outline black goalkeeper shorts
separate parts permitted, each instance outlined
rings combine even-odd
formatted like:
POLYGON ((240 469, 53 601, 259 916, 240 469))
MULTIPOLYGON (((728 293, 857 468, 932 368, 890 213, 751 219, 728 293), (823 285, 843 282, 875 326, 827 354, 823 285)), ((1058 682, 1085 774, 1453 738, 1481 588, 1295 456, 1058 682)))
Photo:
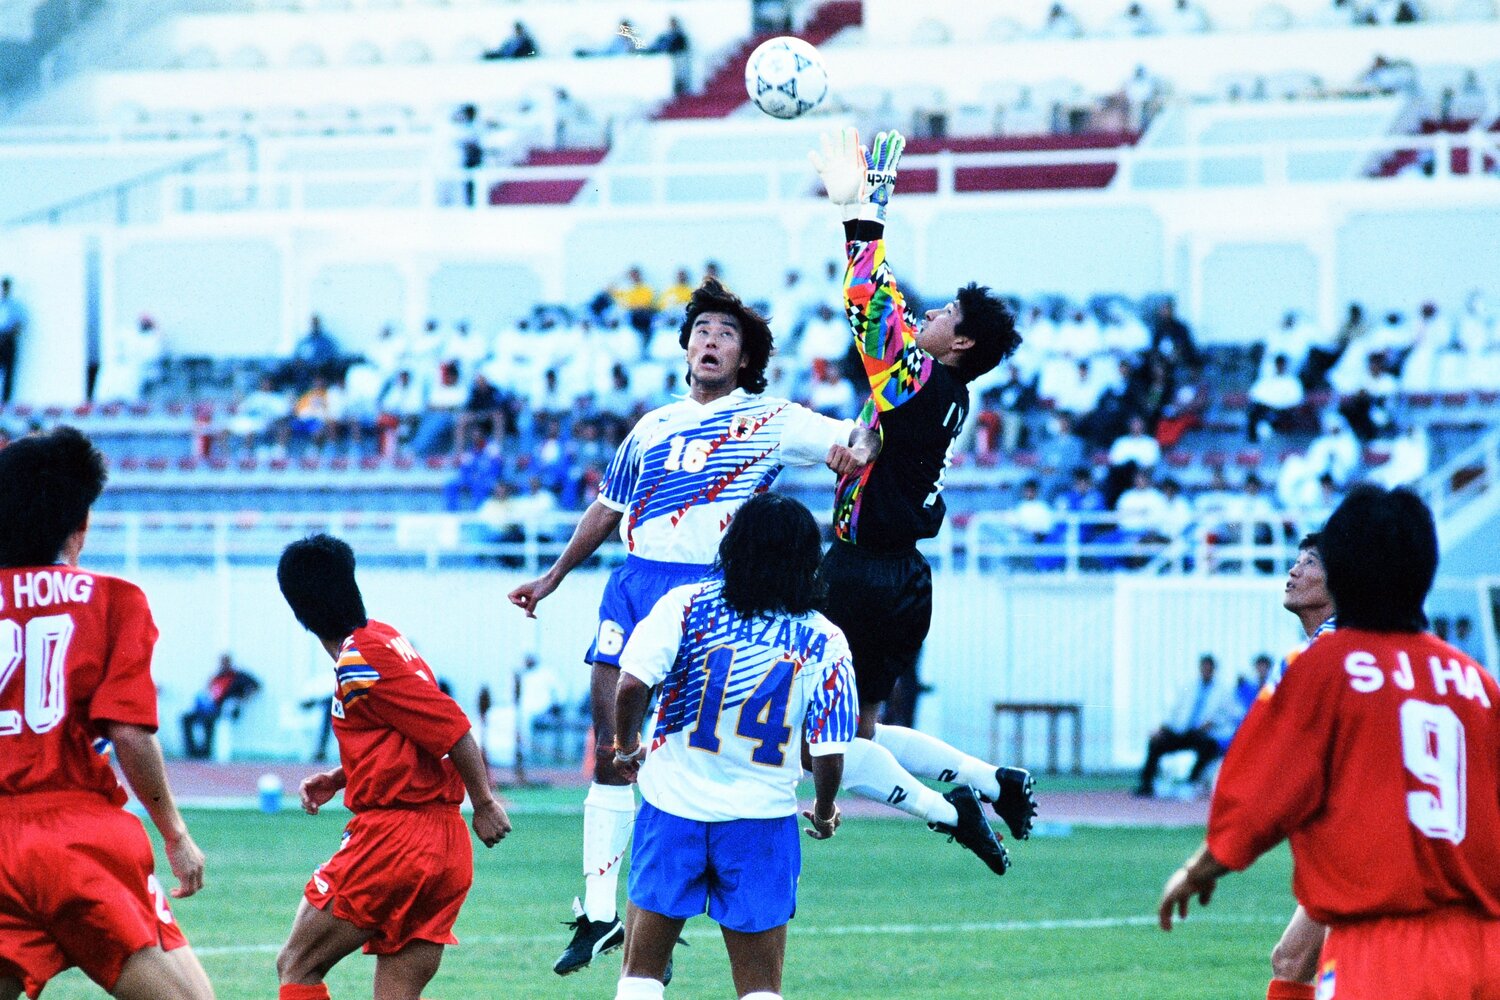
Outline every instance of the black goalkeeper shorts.
POLYGON ((861 707, 886 702, 899 676, 915 666, 931 623, 932 587, 930 566, 916 549, 895 553, 872 552, 842 541, 835 541, 826 553, 821 568, 828 592, 826 616, 844 632, 852 653, 861 707))

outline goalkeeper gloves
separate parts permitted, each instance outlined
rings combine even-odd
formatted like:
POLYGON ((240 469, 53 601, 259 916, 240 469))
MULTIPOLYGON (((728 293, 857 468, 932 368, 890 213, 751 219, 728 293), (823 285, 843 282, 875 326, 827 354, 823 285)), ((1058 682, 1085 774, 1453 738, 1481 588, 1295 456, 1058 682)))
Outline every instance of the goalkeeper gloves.
POLYGON ((867 168, 861 194, 862 207, 859 218, 884 223, 886 209, 896 181, 897 168, 905 143, 904 137, 896 130, 878 132, 873 145, 865 154, 867 168))
POLYGON ((810 151, 809 159, 820 178, 831 202, 841 208, 844 221, 859 219, 884 222, 886 209, 895 183, 897 166, 905 144, 905 138, 895 130, 877 133, 873 149, 860 146, 857 130, 848 126, 836 133, 824 133, 820 138, 821 151, 810 151))

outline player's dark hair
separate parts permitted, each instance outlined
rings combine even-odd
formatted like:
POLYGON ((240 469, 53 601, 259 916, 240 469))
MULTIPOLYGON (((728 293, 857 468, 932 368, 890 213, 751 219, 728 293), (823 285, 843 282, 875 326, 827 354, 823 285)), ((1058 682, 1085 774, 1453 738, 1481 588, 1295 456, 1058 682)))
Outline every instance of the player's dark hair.
MULTIPOLYGON (((717 278, 707 277, 693 293, 687 307, 679 338, 680 346, 686 350, 695 319, 700 315, 709 312, 723 313, 734 317, 739 324, 741 332, 741 350, 745 365, 737 374, 737 386, 753 394, 762 393, 766 387, 765 371, 774 347, 773 335, 767 320, 730 291, 717 278)), ((690 372, 686 381, 691 382, 690 372)))
POLYGON ((1434 579, 1438 561, 1438 541, 1432 513, 1416 494, 1405 488, 1390 490, 1367 484, 1354 488, 1331 516, 1321 532, 1320 550, 1328 589, 1337 608, 1340 626, 1383 632, 1420 632, 1428 622, 1422 607, 1434 579))
POLYGON ((368 620, 355 576, 355 555, 348 544, 330 535, 319 533, 289 544, 282 553, 277 568, 277 580, 282 593, 298 622, 320 639, 339 643, 354 631, 366 625, 368 620))
POLYGON ((783 494, 769 493, 757 495, 738 509, 721 542, 714 567, 724 577, 723 596, 728 607, 745 618, 774 614, 803 615, 820 607, 825 593, 819 569, 821 561, 821 536, 815 519, 802 503, 783 494))
POLYGON ((1316 553, 1321 559, 1321 532, 1315 531, 1309 533, 1302 538, 1298 545, 1298 552, 1310 550, 1316 553))
POLYGON ((971 339, 973 345, 963 352, 957 366, 960 378, 967 383, 995 368, 1000 362, 1012 355, 1023 340, 1016 329, 1014 315, 1001 299, 988 288, 972 282, 958 290, 955 296, 962 318, 955 328, 955 334, 971 339))
POLYGON ((21 438, 0 450, 0 567, 47 566, 56 563, 69 537, 86 523, 89 510, 101 493, 107 477, 102 456, 86 437, 72 427, 59 427, 50 432, 21 438))

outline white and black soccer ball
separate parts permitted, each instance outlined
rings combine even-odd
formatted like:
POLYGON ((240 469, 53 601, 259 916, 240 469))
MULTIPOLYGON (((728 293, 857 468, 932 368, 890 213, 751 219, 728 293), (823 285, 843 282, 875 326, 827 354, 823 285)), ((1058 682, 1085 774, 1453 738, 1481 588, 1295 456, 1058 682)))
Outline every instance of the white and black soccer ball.
POLYGON ((826 96, 828 89, 828 75, 823 60, 815 47, 801 39, 789 36, 771 38, 759 45, 747 59, 745 70, 746 89, 751 101, 763 112, 780 119, 794 119, 817 107, 826 96))

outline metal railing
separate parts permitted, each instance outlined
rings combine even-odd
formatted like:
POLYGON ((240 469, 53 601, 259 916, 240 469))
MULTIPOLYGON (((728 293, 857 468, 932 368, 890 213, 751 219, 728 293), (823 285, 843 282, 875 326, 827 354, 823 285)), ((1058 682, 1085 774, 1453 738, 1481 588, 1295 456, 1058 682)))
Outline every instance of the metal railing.
MULTIPOLYGON (((437 569, 441 566, 487 564, 538 573, 562 552, 579 518, 575 513, 559 513, 515 521, 493 522, 467 515, 338 512, 334 513, 96 513, 92 516, 86 563, 132 572, 143 564, 213 566, 274 561, 288 542, 322 530, 347 539, 363 561, 437 569)), ((1217 516, 1204 519, 1174 538, 1124 527, 1110 513, 1058 514, 1048 532, 1037 533, 1019 525, 1011 512, 993 511, 974 515, 961 527, 950 526, 920 547, 937 568, 987 574, 1054 574, 1069 577, 1114 573, 1262 576, 1281 572, 1296 557, 1296 542, 1310 525, 1321 524, 1326 512, 1287 512, 1241 524, 1217 516)), ((624 546, 611 538, 595 558, 607 567, 624 559, 624 546)))

